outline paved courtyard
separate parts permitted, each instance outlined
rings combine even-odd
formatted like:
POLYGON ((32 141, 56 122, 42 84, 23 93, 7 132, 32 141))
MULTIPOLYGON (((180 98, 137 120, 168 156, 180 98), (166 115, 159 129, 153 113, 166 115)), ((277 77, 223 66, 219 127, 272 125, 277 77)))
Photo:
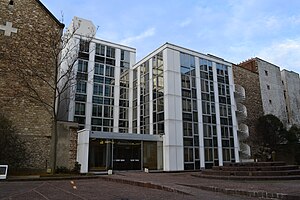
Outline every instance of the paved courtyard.
MULTIPOLYGON (((258 197, 249 197, 253 194, 264 193, 267 195, 279 195, 280 199, 300 199, 300 180, 288 181, 243 181, 221 180, 200 178, 193 176, 197 172, 187 173, 155 173, 133 172, 116 172, 112 175, 101 175, 92 177, 92 179, 79 179, 63 180, 52 180, 34 179, 37 181, 20 180, 16 179, 12 181, 0 181, 0 200, 5 199, 84 199, 101 199, 124 200, 156 199, 160 200, 165 199, 185 199, 190 200, 194 199, 223 200, 229 200, 247 199, 251 200, 258 199, 258 197), (234 193, 240 195, 231 195, 234 193), (215 190, 210 190, 212 188, 215 190)), ((278 199, 274 197, 270 199, 278 199)))
POLYGON ((256 199, 252 198, 239 196, 231 196, 220 193, 210 192, 198 189, 188 188, 184 191, 190 191, 190 194, 182 194, 175 192, 171 192, 153 189, 114 182, 104 180, 100 178, 101 179, 96 179, 74 180, 75 184, 71 184, 71 180, 49 181, 28 181, 6 182, 0 182, 0 199, 18 199, 22 200, 49 199, 72 199, 76 200, 83 199, 97 199, 120 200, 131 200, 152 199, 156 200, 171 199, 182 199, 191 200, 196 199, 219 200, 230 199, 234 200, 243 199, 256 199))

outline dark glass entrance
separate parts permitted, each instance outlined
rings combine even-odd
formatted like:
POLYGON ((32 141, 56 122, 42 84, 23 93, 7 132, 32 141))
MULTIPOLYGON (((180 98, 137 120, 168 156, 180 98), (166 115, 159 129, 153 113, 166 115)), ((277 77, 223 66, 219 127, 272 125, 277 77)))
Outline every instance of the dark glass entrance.
POLYGON ((142 170, 143 168, 147 168, 151 170, 159 170, 163 169, 162 142, 152 141, 125 140, 90 138, 89 145, 89 171, 105 171, 109 169, 118 170, 142 170))
POLYGON ((111 161, 112 155, 112 140, 100 139, 91 139, 89 143, 89 171, 100 171, 109 169, 112 165, 112 159, 111 161))
POLYGON ((117 140, 114 140, 113 151, 113 169, 118 170, 141 170, 141 141, 118 140, 117 140))

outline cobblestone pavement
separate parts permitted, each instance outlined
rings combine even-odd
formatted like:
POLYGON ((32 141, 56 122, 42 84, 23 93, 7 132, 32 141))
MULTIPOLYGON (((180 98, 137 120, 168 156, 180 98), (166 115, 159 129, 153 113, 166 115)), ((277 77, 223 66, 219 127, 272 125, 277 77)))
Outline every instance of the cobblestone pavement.
MULTIPOLYGON (((184 194, 176 192, 171 192, 126 184, 104 180, 100 178, 98 179, 93 179, 75 180, 73 185, 70 180, 48 181, 22 181, 10 182, 4 181, 0 182, 0 199, 32 200, 39 199, 75 199, 73 200, 85 199, 131 200, 151 199, 164 200, 170 199, 179 200, 183 199, 190 200, 196 199, 219 200, 231 200, 246 199, 253 200, 257 198, 237 196, 231 196, 220 193, 210 192, 188 187, 178 186, 181 189, 189 194, 184 194)), ((121 176, 120 174, 115 176, 121 176)))

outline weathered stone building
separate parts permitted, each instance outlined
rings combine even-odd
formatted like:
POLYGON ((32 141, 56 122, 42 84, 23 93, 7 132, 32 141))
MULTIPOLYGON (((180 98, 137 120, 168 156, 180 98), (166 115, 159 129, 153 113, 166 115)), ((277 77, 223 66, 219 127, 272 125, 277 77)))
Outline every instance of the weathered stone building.
POLYGON ((244 101, 243 102, 247 109, 247 118, 245 118, 244 122, 242 122, 248 126, 249 135, 255 135, 256 133, 255 128, 255 124, 258 118, 264 115, 262 101, 261 96, 260 85, 259 76, 255 62, 250 62, 246 64, 248 65, 243 66, 233 65, 233 67, 234 81, 236 85, 240 85, 245 89, 246 97, 244 101))
POLYGON ((0 73, 1 77, 0 82, 0 112, 2 113, 12 121, 21 137, 25 140, 31 157, 26 166, 29 168, 42 169, 49 167, 53 114, 51 106, 54 100, 54 94, 53 86, 55 81, 56 65, 55 45, 60 40, 64 25, 58 21, 44 5, 39 0, 17 0, 13 1, 5 0, 0 0, 0 73))
MULTIPOLYGON (((239 67, 249 70, 257 74, 256 77, 258 78, 250 78, 241 79, 241 82, 252 87, 252 88, 257 87, 256 92, 260 94, 250 93, 246 92, 247 96, 249 97, 251 102, 260 96, 263 110, 263 114, 272 114, 276 116, 288 127, 294 124, 300 126, 300 96, 299 98, 300 90, 300 83, 299 74, 290 71, 284 70, 280 71, 280 67, 256 57, 245 61, 239 64, 239 67)), ((252 104, 257 108, 261 105, 258 104, 252 104)), ((237 79, 238 83, 240 81, 238 77, 237 79)))

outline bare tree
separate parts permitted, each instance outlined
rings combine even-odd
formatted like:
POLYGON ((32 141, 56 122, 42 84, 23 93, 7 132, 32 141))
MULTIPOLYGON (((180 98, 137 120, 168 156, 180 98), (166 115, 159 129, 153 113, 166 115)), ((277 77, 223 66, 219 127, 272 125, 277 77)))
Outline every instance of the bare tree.
POLYGON ((83 48, 78 39, 79 37, 88 45, 93 38, 97 30, 91 30, 90 34, 82 36, 77 35, 77 31, 80 27, 80 23, 76 24, 72 23, 72 27, 65 31, 65 33, 62 37, 62 31, 53 27, 49 27, 49 31, 43 40, 47 40, 42 43, 47 45, 47 59, 37 56, 33 58, 30 54, 40 48, 35 48, 40 44, 30 44, 26 46, 26 50, 24 52, 24 45, 13 44, 14 53, 1 52, 2 57, 1 59, 16 67, 10 68, 2 71, 10 76, 14 75, 17 82, 10 95, 9 101, 13 98, 17 98, 21 96, 29 101, 34 103, 40 106, 48 112, 51 117, 51 120, 53 124, 51 136, 51 164, 52 172, 54 173, 56 166, 58 131, 59 110, 62 102, 67 100, 70 96, 66 95, 74 86, 76 77, 74 71, 74 69, 77 64, 78 56, 80 52, 80 48, 83 48), (23 51, 19 51, 22 47, 23 51))

